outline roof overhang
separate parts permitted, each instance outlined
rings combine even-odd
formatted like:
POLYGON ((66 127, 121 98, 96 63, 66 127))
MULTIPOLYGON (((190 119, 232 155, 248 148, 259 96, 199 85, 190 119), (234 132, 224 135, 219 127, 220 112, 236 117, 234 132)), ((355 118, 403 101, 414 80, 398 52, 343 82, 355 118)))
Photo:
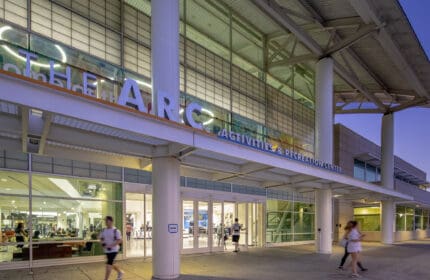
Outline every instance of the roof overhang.
POLYGON ((22 149, 29 133, 24 129, 32 129, 31 123, 25 124, 24 120, 33 109, 44 122, 39 141, 45 141, 44 155, 89 161, 142 169, 151 164, 151 158, 159 156, 174 156, 180 160, 183 174, 187 176, 247 185, 270 189, 282 189, 300 192, 311 192, 318 189, 329 188, 333 190, 334 195, 356 200, 377 200, 392 199, 397 201, 412 200, 410 196, 350 177, 251 148, 226 141, 204 131, 193 129, 185 125, 168 121, 124 107, 43 83, 10 73, 0 73, 1 122, 0 137, 3 148, 22 149))

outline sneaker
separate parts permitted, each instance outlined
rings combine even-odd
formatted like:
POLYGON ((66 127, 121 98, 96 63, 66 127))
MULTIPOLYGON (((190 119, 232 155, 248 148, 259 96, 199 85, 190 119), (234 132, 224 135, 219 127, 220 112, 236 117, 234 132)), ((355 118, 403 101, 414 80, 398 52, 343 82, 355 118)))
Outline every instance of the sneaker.
POLYGON ((118 272, 117 279, 117 280, 121 280, 124 278, 122 278, 124 274, 124 272, 118 272))
POLYGON ((364 272, 369 270, 366 268, 362 268, 361 271, 364 272))
POLYGON ((361 276, 359 274, 355 273, 351 275, 351 278, 361 278, 361 276))
POLYGON ((344 270, 343 266, 340 266, 336 269, 339 271, 343 271, 344 270))

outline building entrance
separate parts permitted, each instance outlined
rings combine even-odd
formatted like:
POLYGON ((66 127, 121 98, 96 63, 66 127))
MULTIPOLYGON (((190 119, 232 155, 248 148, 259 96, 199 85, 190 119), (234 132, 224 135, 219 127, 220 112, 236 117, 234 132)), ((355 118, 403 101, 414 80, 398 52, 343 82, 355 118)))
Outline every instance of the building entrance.
POLYGON ((233 250, 232 237, 232 232, 231 228, 234 223, 235 218, 239 218, 239 222, 242 226, 240 241, 240 245, 246 248, 249 246, 262 246, 263 242, 263 203, 241 202, 190 200, 184 199, 182 203, 182 248, 184 253, 203 252, 229 250, 233 250))
POLYGON ((125 213, 125 226, 123 238, 125 245, 126 257, 148 257, 152 256, 152 226, 153 222, 152 215, 152 194, 127 192, 125 195, 126 200, 125 213))

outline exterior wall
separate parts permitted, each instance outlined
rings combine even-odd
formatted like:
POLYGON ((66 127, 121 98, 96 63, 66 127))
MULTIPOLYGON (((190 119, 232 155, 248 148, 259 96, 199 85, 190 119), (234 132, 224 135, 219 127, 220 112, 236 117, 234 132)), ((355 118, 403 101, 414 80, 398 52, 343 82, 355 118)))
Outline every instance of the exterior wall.
POLYGON ((343 237, 344 232, 344 228, 348 221, 352 220, 353 218, 353 207, 352 202, 343 200, 341 199, 336 199, 334 202, 334 224, 333 241, 337 241, 343 237))
MULTIPOLYGON (((379 146, 348 128, 340 124, 336 124, 334 131, 335 156, 334 157, 335 161, 334 163, 342 167, 343 172, 348 175, 353 176, 354 174, 354 159, 357 155, 369 153, 380 159, 381 155, 381 151, 379 146)), ((400 158, 395 155, 395 167, 424 180, 426 179, 426 173, 400 158)))
POLYGON ((403 181, 396 179, 395 180, 395 190, 400 192, 406 194, 413 196, 415 201, 422 203, 429 204, 430 204, 430 192, 423 190, 420 189, 413 185, 411 185, 403 181))
POLYGON ((364 240, 366 241, 375 242, 380 242, 381 240, 381 231, 364 231, 361 233, 365 234, 364 240))
POLYGON ((399 231, 395 232, 395 242, 400 242, 410 240, 415 240, 424 239, 430 237, 430 230, 418 230, 414 231, 399 231))

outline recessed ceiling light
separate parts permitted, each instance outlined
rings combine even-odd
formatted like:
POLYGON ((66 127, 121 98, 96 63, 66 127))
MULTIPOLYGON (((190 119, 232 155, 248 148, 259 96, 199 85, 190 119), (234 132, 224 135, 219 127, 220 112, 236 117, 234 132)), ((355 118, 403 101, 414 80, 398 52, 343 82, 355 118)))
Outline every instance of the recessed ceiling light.
POLYGON ((2 183, 3 182, 7 182, 8 180, 5 178, 1 178, 2 183))
POLYGON ((43 201, 43 204, 46 205, 46 201, 43 201))
POLYGON ((11 203, 14 204, 15 202, 15 200, 12 200, 11 203))
POLYGON ((9 191, 11 190, 11 188, 7 188, 4 190, 9 191))

